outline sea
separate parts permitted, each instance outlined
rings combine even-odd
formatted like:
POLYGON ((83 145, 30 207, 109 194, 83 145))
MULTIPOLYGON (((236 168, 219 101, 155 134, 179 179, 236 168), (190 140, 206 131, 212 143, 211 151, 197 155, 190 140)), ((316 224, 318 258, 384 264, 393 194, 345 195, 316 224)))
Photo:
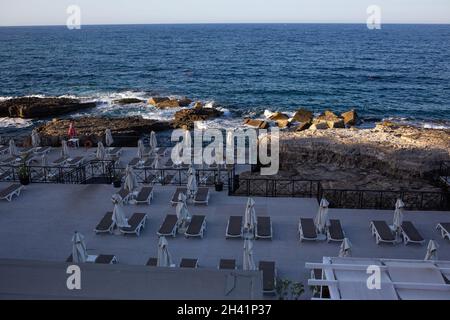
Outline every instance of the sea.
MULTIPOLYGON (((300 108, 307 108, 318 114, 326 110, 341 112, 356 108, 363 121, 361 126, 370 126, 383 119, 399 121, 422 127, 440 129, 450 128, 450 25, 383 25, 381 30, 371 30, 361 24, 181 24, 177 25, 128 25, 82 26, 80 30, 70 30, 63 26, 35 27, 0 27, 0 100, 23 96, 72 97, 96 102, 96 108, 69 116, 72 117, 99 116, 113 117, 140 116, 150 119, 171 120, 176 110, 159 110, 145 103, 121 106, 113 101, 133 97, 145 99, 155 96, 186 97, 220 107, 224 112, 224 117, 206 122, 207 127, 239 127, 243 117, 264 118, 277 110, 291 114, 300 108)), ((0 131, 13 131, 32 127, 43 122, 31 120, 0 118, 0 131)))

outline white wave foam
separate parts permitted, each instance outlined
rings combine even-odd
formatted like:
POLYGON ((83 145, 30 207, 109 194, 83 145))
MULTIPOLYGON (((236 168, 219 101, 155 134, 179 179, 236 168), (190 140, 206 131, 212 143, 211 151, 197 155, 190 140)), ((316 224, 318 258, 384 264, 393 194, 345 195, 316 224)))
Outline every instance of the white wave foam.
POLYGON ((383 119, 383 121, 389 121, 396 122, 400 124, 407 125, 419 128, 438 130, 445 130, 450 129, 450 121, 443 121, 445 120, 439 121, 440 120, 432 121, 427 121, 411 120, 406 118, 391 117, 383 119))
POLYGON ((0 119, 0 128, 24 128, 28 127, 32 125, 32 121, 30 120, 23 119, 19 118, 7 118, 3 117, 1 118, 0 119))

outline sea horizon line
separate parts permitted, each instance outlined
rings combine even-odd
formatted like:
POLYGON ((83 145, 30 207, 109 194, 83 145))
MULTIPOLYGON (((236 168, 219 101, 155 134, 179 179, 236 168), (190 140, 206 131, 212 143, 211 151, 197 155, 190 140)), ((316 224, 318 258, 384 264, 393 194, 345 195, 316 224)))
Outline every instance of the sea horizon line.
MULTIPOLYGON (((367 24, 363 22, 170 22, 164 23, 159 23, 86 23, 81 26, 173 26, 205 25, 360 25, 364 26, 367 24)), ((446 26, 450 25, 450 22, 386 22, 381 25, 387 25, 418 26, 416 25, 427 26, 431 25, 436 26, 446 26)), ((37 24, 35 25, 0 25, 0 28, 22 28, 45 27, 66 27, 66 24, 37 24)))

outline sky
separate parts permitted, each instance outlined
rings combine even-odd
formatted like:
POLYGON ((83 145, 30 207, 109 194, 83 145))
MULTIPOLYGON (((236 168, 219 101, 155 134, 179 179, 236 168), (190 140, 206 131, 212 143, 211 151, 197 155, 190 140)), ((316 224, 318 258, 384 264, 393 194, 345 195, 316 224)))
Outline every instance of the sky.
POLYGON ((381 9, 382 23, 450 23, 450 0, 55 0, 0 0, 0 26, 43 25, 65 25, 68 15, 66 11, 69 5, 78 5, 81 10, 81 24, 150 24, 173 23, 366 23, 368 15, 365 10, 371 5, 378 5, 381 9))

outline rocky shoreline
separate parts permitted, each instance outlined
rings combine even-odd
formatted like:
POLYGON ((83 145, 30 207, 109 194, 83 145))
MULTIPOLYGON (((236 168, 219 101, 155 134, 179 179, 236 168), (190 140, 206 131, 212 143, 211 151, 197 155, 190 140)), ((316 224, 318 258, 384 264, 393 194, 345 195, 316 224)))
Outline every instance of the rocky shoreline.
POLYGON ((5 117, 29 119, 40 119, 63 115, 87 109, 93 108, 97 105, 94 103, 82 103, 79 99, 63 98, 50 98, 28 97, 24 97, 20 98, 16 98, 3 101, 0 102, 0 117, 5 117))
POLYGON ((395 124, 390 122, 379 123, 374 129, 351 129, 307 130, 300 132, 281 133, 280 142, 280 157, 281 169, 284 174, 293 177, 324 180, 328 182, 330 188, 335 189, 409 190, 428 191, 439 191, 431 182, 442 161, 450 161, 450 130, 441 130, 423 129, 395 124))
MULTIPOLYGON (((279 111, 268 115, 266 120, 244 119, 243 124, 248 127, 262 129, 274 126, 282 127, 280 142, 280 160, 281 170, 278 177, 302 179, 316 179, 326 181, 331 188, 349 188, 393 190, 406 189, 410 190, 435 191, 435 186, 429 183, 431 177, 439 168, 441 161, 450 161, 450 130, 423 129, 389 122, 378 123, 374 129, 360 129, 355 127, 359 122, 358 114, 354 109, 338 115, 329 110, 315 117, 311 111, 301 108, 291 117, 279 111)), ((96 117, 87 117, 72 119, 55 119, 37 127, 43 143, 52 146, 59 146, 61 137, 66 136, 70 121, 74 122, 81 144, 88 140, 94 144, 104 139, 104 132, 108 127, 116 138, 116 144, 122 146, 135 146, 139 137, 152 131, 159 132, 168 131, 177 128, 192 130, 195 122, 213 119, 223 116, 223 112, 214 107, 206 107, 200 102, 194 102, 188 98, 173 99, 166 97, 155 97, 147 100, 128 98, 114 101, 121 105, 144 103, 161 109, 187 107, 176 111, 171 121, 150 120, 139 117, 116 118, 96 117)), ((92 104, 82 103, 76 99, 60 98, 19 98, 0 102, 0 115, 27 117, 34 116, 39 119, 91 108, 92 104)), ((258 177, 253 174, 245 173, 243 177, 258 177)))
POLYGON ((172 127, 170 123, 161 121, 143 119, 139 117, 117 118, 119 119, 109 118, 90 117, 86 118, 58 120, 56 119, 42 126, 37 129, 40 135, 43 144, 56 147, 60 146, 60 142, 61 138, 66 137, 70 122, 73 122, 77 132, 77 135, 80 139, 80 145, 84 145, 89 140, 94 146, 100 141, 104 141, 105 130, 110 129, 114 137, 116 146, 137 146, 137 142, 140 137, 145 134, 147 135, 152 131, 158 132, 170 130, 172 127))

